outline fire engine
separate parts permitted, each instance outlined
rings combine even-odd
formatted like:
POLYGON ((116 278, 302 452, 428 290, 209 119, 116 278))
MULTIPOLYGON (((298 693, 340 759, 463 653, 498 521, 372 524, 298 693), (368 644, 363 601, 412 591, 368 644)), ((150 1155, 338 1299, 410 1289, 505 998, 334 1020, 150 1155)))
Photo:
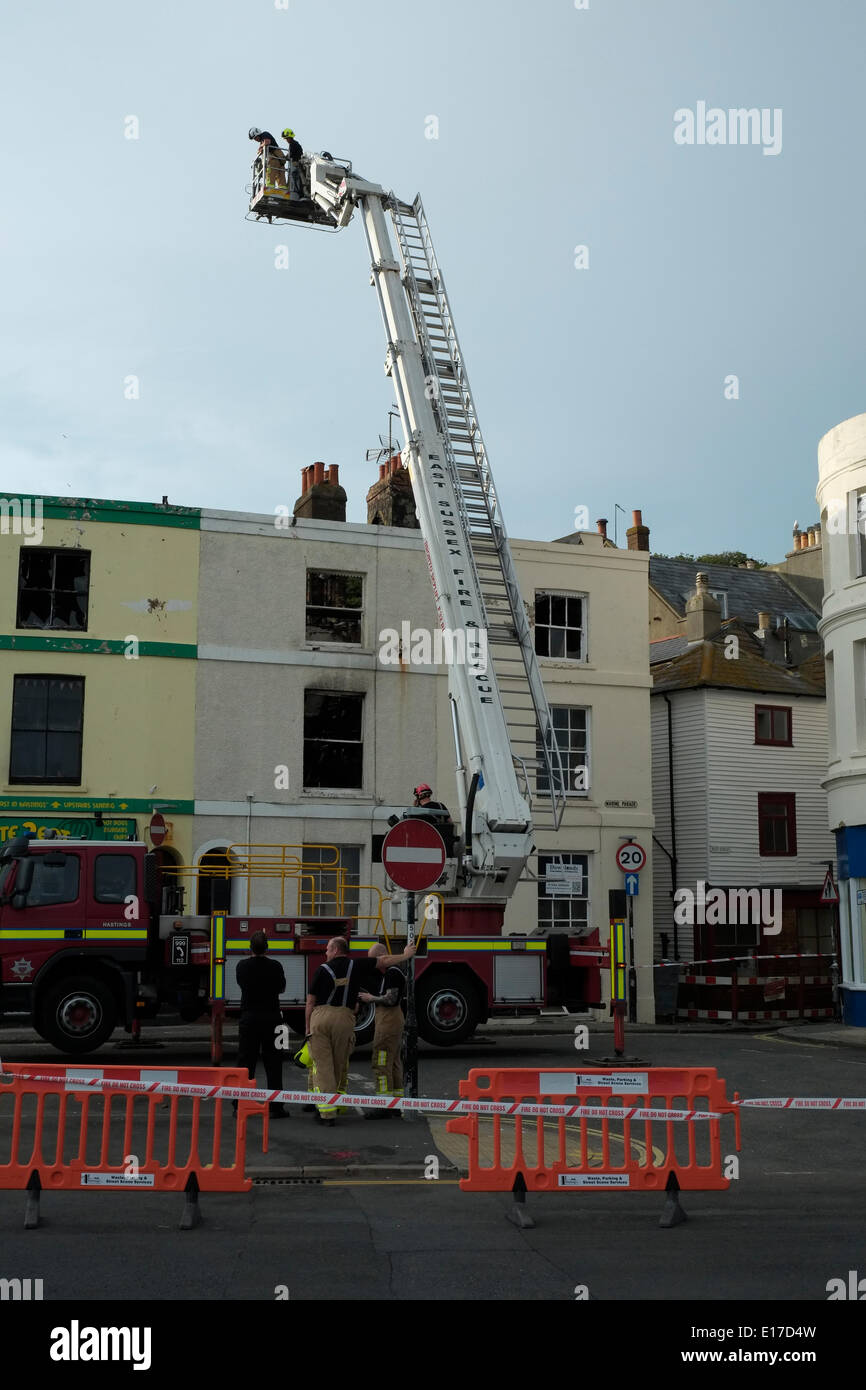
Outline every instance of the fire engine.
MULTIPOLYGON (((421 932, 414 966, 420 1036, 443 1046, 463 1041, 490 1015, 540 1011, 544 1006, 578 1010, 601 1007, 601 966, 607 964, 595 930, 577 938, 548 930, 503 936, 504 909, 527 868, 540 824, 558 830, 569 790, 448 296, 420 197, 409 205, 353 172, 351 162, 324 153, 304 156, 298 179, 282 166, 286 156, 270 147, 254 161, 248 218, 339 231, 361 213, 387 346, 385 367, 393 385, 406 442, 402 459, 410 474, 441 629, 486 638, 466 645, 487 660, 451 661, 448 678, 456 763, 457 825, 440 812, 447 854, 433 894, 440 907, 421 932)), ((167 901, 155 857, 142 842, 16 841, 0 850, 0 1013, 29 1015, 42 1037, 63 1050, 83 1053, 102 1045, 118 1022, 132 1030, 166 1003, 191 1020, 209 1009, 218 1022, 239 1000, 234 971, 253 931, 263 927, 288 979, 282 1001, 290 1022, 301 1032, 305 995, 331 935, 344 933, 359 954, 385 929, 381 892, 369 936, 348 907, 338 848, 332 866, 339 888, 326 916, 299 889, 322 873, 322 861, 305 865, 301 847, 237 845, 229 851, 234 873, 251 884, 258 877, 295 881, 297 901, 258 917, 248 901, 246 914, 183 915, 182 898, 167 901)), ((372 1037, 374 1009, 358 1016, 358 1041, 372 1037)), ((435 819, 435 812, 411 809, 402 816, 435 819)))

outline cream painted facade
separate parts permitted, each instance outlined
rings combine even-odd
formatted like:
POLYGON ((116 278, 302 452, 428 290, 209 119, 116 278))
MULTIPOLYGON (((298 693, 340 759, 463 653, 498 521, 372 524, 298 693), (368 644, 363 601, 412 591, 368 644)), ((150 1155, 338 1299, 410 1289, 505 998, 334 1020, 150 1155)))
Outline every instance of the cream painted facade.
MULTIPOLYGON (((418 531, 293 517, 284 527, 267 517, 202 511, 197 701, 195 857, 234 844, 335 845, 357 851, 360 882, 384 890, 382 865, 374 861, 373 838, 386 833, 388 817, 411 803, 412 786, 423 780, 456 813, 453 743, 445 667, 392 666, 380 660, 381 632, 402 626, 435 632, 436 617, 422 540, 418 531), (304 690, 363 695, 363 769, 361 790, 304 789, 304 690), (306 641, 305 611, 307 570, 363 575, 362 639, 356 645, 306 641)), ((589 729, 589 784, 587 794, 572 794, 559 834, 538 828, 539 854, 586 856, 582 899, 564 910, 608 939, 608 889, 624 886, 614 858, 620 842, 632 836, 649 854, 634 904, 637 964, 652 963, 652 833, 648 666, 645 622, 648 554, 605 547, 600 536, 586 534, 578 543, 512 542, 517 572, 531 613, 536 593, 570 594, 584 598, 588 637, 584 661, 540 659, 551 705, 569 711, 589 729)), ((506 913, 506 932, 533 932, 539 922, 539 885, 532 879, 521 884, 506 913)), ((654 1018, 651 971, 640 970, 640 1021, 654 1018)), ((296 911, 293 900, 280 907, 273 881, 251 903, 275 911, 296 911)), ((233 887, 233 911, 246 911, 247 879, 239 876, 233 887)))
POLYGON ((30 500, 42 508, 41 533, 22 534, 15 515, 4 514, 0 547, 0 683, 8 715, 0 722, 1 814, 3 836, 30 826, 92 821, 96 810, 108 817, 136 821, 136 833, 142 838, 153 804, 162 804, 172 832, 171 847, 188 863, 192 848, 193 740, 198 576, 198 511, 133 503, 41 498, 30 500), (80 779, 58 783, 12 781, 11 767, 14 678, 21 677, 83 679, 80 779), (63 557, 90 554, 89 577, 74 580, 87 599, 86 627, 57 626, 66 599, 60 594, 63 557), (45 625, 17 625, 25 609, 46 614, 45 625), (19 614, 20 586, 29 594, 19 614), (60 557, 61 569, 51 568, 54 554, 60 557), (39 555, 38 573, 30 557, 39 555))
POLYGON ((854 986, 864 1003, 856 1001, 855 1012, 845 1020, 862 1025, 866 1018, 866 533, 866 413, 838 424, 821 439, 818 448, 819 481, 816 495, 820 508, 825 587, 822 618, 818 628, 825 645, 828 721, 828 768, 825 782, 830 828, 836 832, 840 880, 840 928, 843 986, 854 986))

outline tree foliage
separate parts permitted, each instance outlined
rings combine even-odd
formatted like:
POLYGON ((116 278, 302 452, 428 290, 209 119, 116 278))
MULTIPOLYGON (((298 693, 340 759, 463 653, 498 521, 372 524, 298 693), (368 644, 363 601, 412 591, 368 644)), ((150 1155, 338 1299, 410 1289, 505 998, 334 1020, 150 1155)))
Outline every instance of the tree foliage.
POLYGON ((674 555, 669 555, 653 552, 653 558, 665 559, 734 567, 745 567, 747 561, 751 561, 756 568, 765 568, 768 562, 747 555, 741 551, 727 551, 718 553, 709 553, 697 555, 682 553, 674 555))

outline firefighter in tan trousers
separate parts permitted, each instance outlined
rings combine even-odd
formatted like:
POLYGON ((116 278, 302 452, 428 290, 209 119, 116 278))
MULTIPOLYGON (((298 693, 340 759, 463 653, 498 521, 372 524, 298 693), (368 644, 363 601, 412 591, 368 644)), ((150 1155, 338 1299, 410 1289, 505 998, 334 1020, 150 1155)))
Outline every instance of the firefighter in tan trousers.
MULTIPOLYGON (((405 993, 405 979, 402 971, 397 967, 397 962, 410 959, 416 948, 410 945, 401 957, 388 956, 384 944, 376 943, 370 948, 369 957, 375 960, 379 975, 376 992, 359 991, 359 999, 365 1003, 371 1003, 376 1007, 375 1028, 372 1050, 372 1060, 376 1094, 403 1096, 403 1070, 401 1051, 404 1022, 402 1004, 405 993)), ((369 1114, 383 1113, 373 1111, 369 1114)))
MULTIPOLYGON (((324 963, 314 974, 306 1001, 305 1025, 312 1061, 310 1076, 313 1092, 331 1094, 344 1090, 347 1084, 349 1059, 354 1043, 354 1024, 362 971, 354 969, 357 963, 351 958, 347 941, 341 937, 333 937, 328 942, 324 963)), ((335 1106, 319 1102, 315 1114, 320 1122, 333 1125, 337 1110, 335 1106)))

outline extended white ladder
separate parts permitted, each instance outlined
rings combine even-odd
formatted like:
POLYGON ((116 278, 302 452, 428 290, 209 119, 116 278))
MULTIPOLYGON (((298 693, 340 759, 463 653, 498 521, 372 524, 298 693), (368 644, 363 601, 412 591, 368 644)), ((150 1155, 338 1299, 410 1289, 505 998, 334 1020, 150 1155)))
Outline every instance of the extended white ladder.
POLYGON ((534 823, 559 828, 566 796, 565 775, 527 617, 448 299, 420 198, 410 205, 391 198, 388 204, 397 237, 403 269, 402 278, 430 387, 429 394, 444 446, 446 461, 462 512, 461 523, 475 565, 486 614, 489 656, 502 695, 513 759, 524 774, 525 791, 534 804, 534 823), (526 770, 535 770, 531 782, 526 770))

